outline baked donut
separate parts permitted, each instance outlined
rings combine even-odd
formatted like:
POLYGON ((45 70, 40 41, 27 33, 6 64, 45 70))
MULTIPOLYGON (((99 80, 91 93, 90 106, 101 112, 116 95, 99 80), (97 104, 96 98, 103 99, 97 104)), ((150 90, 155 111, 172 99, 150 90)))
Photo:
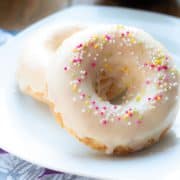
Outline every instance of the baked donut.
POLYGON ((57 48, 59 47, 64 40, 73 34, 84 29, 86 25, 74 24, 69 24, 59 25, 53 24, 46 27, 42 27, 37 30, 36 32, 31 34, 25 41, 22 51, 17 72, 17 78, 21 91, 22 91, 27 94, 30 95, 38 100, 45 102, 48 102, 47 98, 47 69, 52 60, 57 48))
POLYGON ((57 119, 63 123, 64 128, 83 143, 93 148, 107 153, 122 154, 126 154, 140 150, 157 142, 167 131, 171 126, 177 112, 178 80, 178 72, 168 51, 158 42, 145 32, 139 29, 120 25, 100 25, 95 28, 84 30, 66 39, 58 50, 54 62, 50 68, 48 74, 48 97, 54 105, 54 110, 57 119))

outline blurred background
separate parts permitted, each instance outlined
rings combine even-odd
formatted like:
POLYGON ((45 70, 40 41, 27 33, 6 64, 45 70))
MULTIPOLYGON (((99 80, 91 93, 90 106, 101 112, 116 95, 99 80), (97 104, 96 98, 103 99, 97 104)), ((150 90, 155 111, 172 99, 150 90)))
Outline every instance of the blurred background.
POLYGON ((117 6, 134 8, 147 10, 156 12, 160 12, 166 14, 173 15, 179 17, 180 17, 180 0, 0 0, 0 28, 2 28, 10 30, 21 30, 36 21, 52 13, 63 9, 72 6, 82 4, 88 4, 113 6, 117 6))

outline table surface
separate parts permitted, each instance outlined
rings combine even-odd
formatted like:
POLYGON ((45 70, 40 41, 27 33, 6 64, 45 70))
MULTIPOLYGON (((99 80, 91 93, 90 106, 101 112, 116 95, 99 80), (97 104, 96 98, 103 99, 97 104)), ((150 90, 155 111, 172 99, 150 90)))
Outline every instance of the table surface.
POLYGON ((46 0, 46 3, 44 3, 44 0, 37 0, 39 1, 33 0, 29 1, 19 0, 5 0, 7 1, 2 1, 0 4, 0 27, 5 29, 14 30, 19 30, 24 28, 38 20, 54 12, 64 8, 67 7, 82 4, 94 4, 112 6, 117 6, 133 8, 141 9, 156 12, 158 12, 175 16, 180 17, 180 0, 145 0, 147 1, 141 0, 46 0))

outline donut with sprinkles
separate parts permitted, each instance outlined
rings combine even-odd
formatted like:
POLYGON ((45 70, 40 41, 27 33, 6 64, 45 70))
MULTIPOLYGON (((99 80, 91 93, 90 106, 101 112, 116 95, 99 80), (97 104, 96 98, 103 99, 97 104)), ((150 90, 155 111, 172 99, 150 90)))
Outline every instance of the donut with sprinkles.
POLYGON ((53 64, 50 68, 48 75, 48 86, 49 84, 48 98, 52 101, 57 120, 63 123, 64 128, 83 143, 93 148, 107 153, 122 154, 126 154, 140 150, 157 142, 167 131, 171 126, 175 118, 177 112, 178 92, 178 72, 168 51, 157 41, 147 33, 140 29, 121 25, 97 25, 96 27, 90 28, 77 33, 64 41, 62 45, 58 50, 53 64))

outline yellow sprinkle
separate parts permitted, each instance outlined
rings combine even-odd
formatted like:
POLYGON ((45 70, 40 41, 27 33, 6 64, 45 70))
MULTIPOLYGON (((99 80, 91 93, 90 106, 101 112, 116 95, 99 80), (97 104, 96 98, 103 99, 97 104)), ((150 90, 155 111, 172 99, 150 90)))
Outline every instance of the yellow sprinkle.
POLYGON ((130 37, 130 41, 132 44, 136 43, 136 41, 134 37, 130 37))
POLYGON ((89 100, 85 101, 85 105, 88 105, 86 106, 90 105, 89 101, 87 101, 89 100))
POLYGON ((98 43, 97 45, 96 43, 94 46, 95 49, 99 47, 98 43))
POLYGON ((124 26, 119 24, 119 25, 116 26, 118 30, 119 29, 124 29, 124 26))
POLYGON ((157 101, 161 100, 161 98, 162 97, 158 96, 156 98, 157 101))
POLYGON ((95 37, 94 35, 92 39, 95 41, 99 40, 98 39, 98 36, 96 34, 95 37))
POLYGON ((162 65, 163 61, 165 58, 166 57, 163 56, 156 58, 154 62, 155 65, 162 65))
POLYGON ((72 87, 72 89, 75 93, 77 90, 77 85, 75 83, 72 87))
POLYGON ((125 114, 123 117, 124 120, 127 120, 129 116, 127 115, 129 114, 125 114))
POLYGON ((123 71, 121 72, 128 73, 129 71, 129 70, 127 66, 125 66, 119 70, 123 71))
POLYGON ((136 97, 136 102, 142 101, 141 100, 141 96, 139 95, 137 96, 136 97))
POLYGON ((112 67, 107 63, 106 62, 103 66, 104 68, 110 72, 112 71, 112 67))

